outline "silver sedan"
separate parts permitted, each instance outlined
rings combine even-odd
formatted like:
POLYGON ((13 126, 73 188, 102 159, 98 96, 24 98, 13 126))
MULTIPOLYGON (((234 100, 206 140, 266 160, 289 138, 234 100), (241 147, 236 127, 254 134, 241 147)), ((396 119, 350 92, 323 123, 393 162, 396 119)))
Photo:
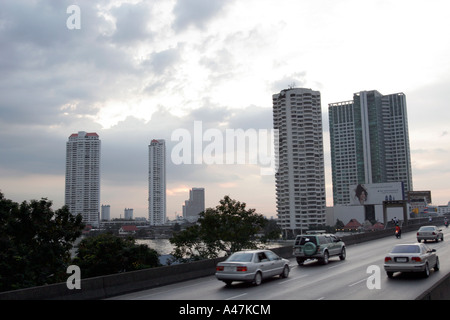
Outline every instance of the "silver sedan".
POLYGON ((289 261, 280 257, 270 250, 253 250, 249 251, 241 251, 234 253, 226 260, 217 264, 215 276, 220 280, 229 285, 234 281, 239 281, 252 282, 256 285, 260 285, 263 279, 264 279, 278 275, 284 278, 288 277, 290 270, 289 261))
POLYGON ((414 244, 401 244, 394 246, 390 253, 385 257, 384 264, 384 268, 389 278, 393 277, 394 272, 422 272, 425 277, 430 276, 430 270, 432 267, 435 271, 439 270, 439 259, 435 249, 431 249, 423 243, 416 243, 414 244))
POLYGON ((444 239, 442 229, 439 229, 435 226, 423 226, 421 227, 420 227, 417 233, 417 241, 420 242, 423 240, 425 241, 430 240, 438 242, 439 240, 443 241, 444 239))

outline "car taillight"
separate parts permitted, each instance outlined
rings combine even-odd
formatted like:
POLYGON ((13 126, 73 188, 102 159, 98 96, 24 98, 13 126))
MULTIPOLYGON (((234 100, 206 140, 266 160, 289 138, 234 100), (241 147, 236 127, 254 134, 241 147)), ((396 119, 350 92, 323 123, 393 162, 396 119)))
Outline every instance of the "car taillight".
POLYGON ((237 268, 236 266, 236 271, 239 272, 245 272, 247 271, 247 267, 245 266, 238 266, 237 268))
POLYGON ((421 262, 422 261, 420 257, 412 257, 411 260, 415 262, 421 262))
POLYGON ((217 266, 216 269, 216 271, 223 271, 224 269, 224 267, 222 266, 217 266))
POLYGON ((385 260, 383 261, 388 262, 392 261, 392 258, 390 257, 385 257, 385 260))

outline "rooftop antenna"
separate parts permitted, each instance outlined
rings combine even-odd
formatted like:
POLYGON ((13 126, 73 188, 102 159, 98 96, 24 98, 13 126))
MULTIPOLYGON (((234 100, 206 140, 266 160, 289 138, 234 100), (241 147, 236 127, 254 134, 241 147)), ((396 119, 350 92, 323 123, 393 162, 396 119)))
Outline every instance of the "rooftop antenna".
POLYGON ((292 83, 288 85, 288 89, 294 89, 296 85, 295 82, 292 82, 292 83))

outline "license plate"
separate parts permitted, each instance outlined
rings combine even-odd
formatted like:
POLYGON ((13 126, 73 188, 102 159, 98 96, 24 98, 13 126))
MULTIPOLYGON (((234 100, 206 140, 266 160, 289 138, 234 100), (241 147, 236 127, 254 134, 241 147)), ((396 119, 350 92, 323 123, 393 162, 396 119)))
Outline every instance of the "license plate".
POLYGON ((229 271, 233 271, 236 269, 234 268, 236 267, 226 266, 224 267, 224 271, 231 272, 229 271))
POLYGON ((400 258, 396 258, 396 262, 404 263, 408 261, 408 258, 402 258, 404 257, 400 258))

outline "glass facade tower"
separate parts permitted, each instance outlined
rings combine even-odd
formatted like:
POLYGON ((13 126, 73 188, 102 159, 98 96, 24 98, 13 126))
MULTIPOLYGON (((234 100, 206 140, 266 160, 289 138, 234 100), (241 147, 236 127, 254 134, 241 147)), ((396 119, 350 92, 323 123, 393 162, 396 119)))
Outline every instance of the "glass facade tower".
POLYGON ((413 190, 406 102, 406 96, 402 93, 384 95, 374 90, 355 93, 352 101, 333 103, 329 104, 330 141, 331 149, 333 192, 334 205, 345 205, 350 203, 349 185, 364 184, 392 182, 403 182, 405 192, 413 190))

